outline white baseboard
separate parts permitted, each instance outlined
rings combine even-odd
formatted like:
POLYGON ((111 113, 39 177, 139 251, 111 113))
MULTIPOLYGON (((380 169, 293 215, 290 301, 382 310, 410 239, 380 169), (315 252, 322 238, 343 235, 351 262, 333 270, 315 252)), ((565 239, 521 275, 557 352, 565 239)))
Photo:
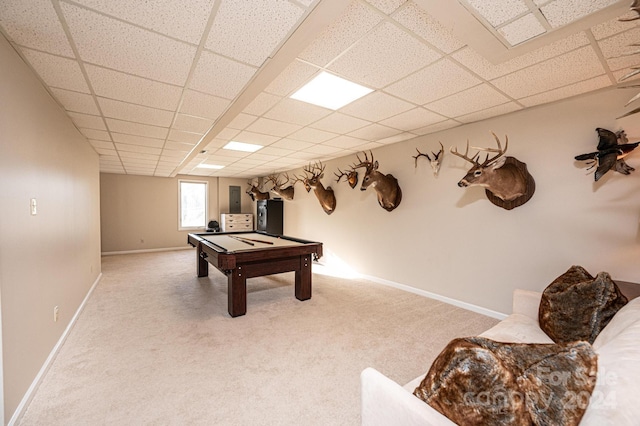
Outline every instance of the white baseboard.
POLYGON ((101 272, 94 282, 58 341, 52 350, 38 373, 29 387, 8 423, 8 426, 15 426, 22 416, 25 410, 31 401, 44 376, 47 372, 61 347, 75 324, 80 314, 83 310, 89 298, 102 277, 102 273, 101 272))
POLYGON ((126 251, 122 251, 102 252, 101 255, 104 256, 128 254, 149 253, 154 252, 172 251, 179 250, 188 250, 194 248, 190 246, 184 246, 179 247, 150 249, 130 250, 126 251))
POLYGON ((385 285, 426 297, 440 301, 465 309, 500 320, 506 319, 507 315, 503 313, 495 311, 455 299, 444 296, 406 285, 387 280, 372 276, 361 274, 360 276, 363 278, 379 284, 385 285))

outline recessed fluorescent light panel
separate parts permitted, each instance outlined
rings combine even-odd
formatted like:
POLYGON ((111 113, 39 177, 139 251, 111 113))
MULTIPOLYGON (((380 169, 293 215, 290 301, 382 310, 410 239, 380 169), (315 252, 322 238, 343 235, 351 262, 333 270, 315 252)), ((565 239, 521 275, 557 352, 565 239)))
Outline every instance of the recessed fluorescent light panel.
POLYGON ((334 110, 338 109, 372 92, 373 90, 329 73, 323 71, 308 83, 293 94, 291 98, 334 110))
POLYGON ((230 141, 230 142, 226 144, 222 149, 226 149, 247 152, 254 152, 262 148, 264 146, 234 141, 230 141))
POLYGON ((212 169, 218 170, 223 168, 225 167, 221 165, 217 165, 211 164, 202 163, 196 166, 197 168, 212 169))

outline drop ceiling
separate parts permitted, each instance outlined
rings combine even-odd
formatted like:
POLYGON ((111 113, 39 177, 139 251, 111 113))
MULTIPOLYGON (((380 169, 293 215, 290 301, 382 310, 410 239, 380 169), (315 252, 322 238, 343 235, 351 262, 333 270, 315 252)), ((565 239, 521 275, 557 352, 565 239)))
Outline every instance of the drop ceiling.
POLYGON ((638 63, 637 56, 621 56, 640 40, 640 21, 621 22, 616 19, 628 13, 630 0, 442 0, 437 2, 426 0, 150 0, 1 0, 0 5, 0 29, 99 155, 101 172, 169 177, 179 174, 249 178, 294 169, 313 161, 324 161, 611 86, 638 63), (335 111, 291 99, 290 95, 323 70, 374 89, 372 93, 335 111), (265 146, 254 154, 221 149, 230 140, 265 146), (197 168, 201 164, 225 166, 220 170, 197 168))

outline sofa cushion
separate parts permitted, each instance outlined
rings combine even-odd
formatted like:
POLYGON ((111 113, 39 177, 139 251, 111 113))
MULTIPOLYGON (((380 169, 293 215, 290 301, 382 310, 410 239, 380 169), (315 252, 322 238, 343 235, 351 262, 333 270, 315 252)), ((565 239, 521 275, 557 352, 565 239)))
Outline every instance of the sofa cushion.
POLYGON ((593 343, 598 335, 620 308, 626 304, 628 300, 620 291, 607 272, 601 272, 594 278, 583 268, 579 266, 572 266, 569 270, 554 280, 544 291, 541 299, 539 311, 539 321, 540 327, 555 343, 565 343, 580 340, 584 340, 593 343))
POLYGON ((591 426, 613 425, 618 426, 626 425, 630 426, 637 425, 640 418, 640 405, 637 400, 640 393, 640 297, 632 300, 616 314, 598 336, 592 345, 598 356, 598 376, 588 409, 583 418, 583 424, 591 426))
POLYGON ((552 424, 577 425, 582 417, 595 383, 597 368, 597 358, 590 344, 581 341, 564 345, 552 344, 529 344, 501 343, 482 337, 472 337, 452 340, 436 359, 424 379, 414 391, 415 395, 456 423, 468 425, 507 424, 513 425, 552 424), (575 404, 565 404, 570 395, 586 395, 587 399, 575 404))
POLYGON ((484 337, 495 341, 507 343, 554 343, 548 335, 540 329, 538 320, 521 314, 512 314, 480 335, 480 337, 484 337))

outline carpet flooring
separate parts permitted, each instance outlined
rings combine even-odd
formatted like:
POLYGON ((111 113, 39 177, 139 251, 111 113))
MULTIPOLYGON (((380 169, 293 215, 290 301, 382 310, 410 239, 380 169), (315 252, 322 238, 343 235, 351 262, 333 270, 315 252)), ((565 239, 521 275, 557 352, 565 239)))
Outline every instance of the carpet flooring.
POLYGON ((227 314, 227 278, 211 266, 209 277, 197 278, 194 250, 106 256, 102 258, 102 277, 18 424, 32 425, 360 425, 360 372, 370 365, 402 385, 426 371, 441 349, 453 338, 476 335, 496 324, 497 320, 424 297, 360 279, 347 279, 316 273, 322 266, 314 264, 313 297, 303 303, 294 298, 293 272, 248 280, 247 315, 233 319, 227 314))

